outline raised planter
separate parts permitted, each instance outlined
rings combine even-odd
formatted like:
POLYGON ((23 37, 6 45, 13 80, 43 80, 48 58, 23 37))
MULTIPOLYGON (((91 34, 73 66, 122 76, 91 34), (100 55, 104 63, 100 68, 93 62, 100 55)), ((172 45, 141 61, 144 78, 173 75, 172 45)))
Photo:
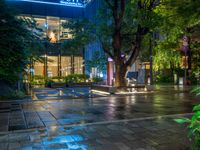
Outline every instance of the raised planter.
POLYGON ((57 88, 66 87, 66 83, 62 83, 56 82, 55 83, 51 83, 50 87, 51 85, 51 88, 57 88))
POLYGON ((79 82, 81 83, 78 83, 66 84, 70 87, 90 87, 92 84, 92 82, 79 82))
POLYGON ((92 90, 96 90, 110 93, 111 94, 115 94, 117 90, 117 88, 115 87, 104 85, 92 85, 91 88, 92 90))
POLYGON ((132 86, 122 86, 117 88, 118 91, 134 91, 132 90, 140 91, 144 91, 145 89, 145 85, 136 85, 132 86))
POLYGON ((146 85, 146 90, 149 91, 154 91, 155 89, 154 85, 146 85))

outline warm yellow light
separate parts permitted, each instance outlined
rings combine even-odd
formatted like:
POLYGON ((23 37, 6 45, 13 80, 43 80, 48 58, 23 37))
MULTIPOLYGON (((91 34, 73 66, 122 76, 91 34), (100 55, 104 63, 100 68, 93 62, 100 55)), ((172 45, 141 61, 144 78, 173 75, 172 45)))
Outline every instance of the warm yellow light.
POLYGON ((56 41, 55 33, 51 32, 50 31, 49 39, 50 37, 50 42, 55 43, 56 41))

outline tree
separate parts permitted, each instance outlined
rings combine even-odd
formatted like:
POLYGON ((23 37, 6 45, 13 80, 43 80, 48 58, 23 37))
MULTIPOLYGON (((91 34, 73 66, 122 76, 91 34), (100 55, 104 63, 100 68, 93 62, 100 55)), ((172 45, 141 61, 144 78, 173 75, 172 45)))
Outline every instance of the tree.
POLYGON ((1 6, 0 13, 0 59, 0 82, 13 87, 20 77, 23 71, 26 67, 29 61, 28 57, 29 58, 30 54, 27 48, 30 44, 30 42, 33 38, 35 33, 31 32, 31 28, 33 27, 33 23, 31 21, 24 18, 19 18, 17 14, 13 11, 13 9, 8 7, 5 3, 4 0, 0 0, 0 8, 1 6))
MULTIPOLYGON (((156 12, 160 14, 162 17, 163 24, 159 27, 159 32, 161 36, 161 37, 158 42, 157 40, 157 45, 154 50, 154 68, 155 70, 167 68, 180 68, 180 60, 181 56, 180 54, 180 50, 182 46, 182 42, 181 40, 185 34, 189 39, 189 47, 191 54, 191 60, 195 60, 195 58, 199 57, 198 54, 197 50, 194 49, 199 46, 198 45, 198 44, 200 37, 199 31, 200 27, 200 10, 199 12, 200 3, 196 0, 161 0, 160 3, 159 7, 156 8, 156 12)), ((198 67, 198 61, 192 61, 194 65, 192 65, 198 67)), ((199 69, 192 69, 193 73, 197 73, 195 72, 199 69)))
POLYGON ((96 21, 92 20, 80 20, 70 21, 65 24, 65 27, 69 28, 73 36, 73 40, 77 42, 77 46, 79 42, 84 45, 92 41, 97 41, 101 43, 102 48, 106 54, 114 60, 116 73, 115 74, 115 86, 119 87, 125 85, 125 75, 128 68, 130 66, 135 62, 141 50, 141 44, 144 38, 144 36, 153 31, 159 23, 159 15, 153 11, 159 3, 158 0, 104 0, 102 6, 102 8, 96 17, 96 21))
POLYGON ((105 56, 106 55, 101 54, 99 51, 95 51, 93 57, 92 55, 92 59, 91 60, 87 60, 85 63, 87 68, 90 69, 87 71, 89 71, 93 68, 97 68, 97 72, 100 73, 101 73, 105 72, 106 68, 105 63, 106 65, 107 60, 105 56))

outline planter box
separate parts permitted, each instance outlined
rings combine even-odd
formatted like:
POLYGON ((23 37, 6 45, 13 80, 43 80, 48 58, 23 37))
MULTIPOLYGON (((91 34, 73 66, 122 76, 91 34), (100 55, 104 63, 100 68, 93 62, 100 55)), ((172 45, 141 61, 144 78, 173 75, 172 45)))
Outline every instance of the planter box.
POLYGON ((103 85, 92 85, 91 88, 92 90, 96 90, 110 93, 111 94, 115 94, 117 90, 117 88, 115 87, 103 85))
POLYGON ((149 91, 154 91, 155 89, 154 85, 146 85, 146 90, 149 91))
POLYGON ((66 87, 66 83, 51 83, 50 87, 51 85, 51 88, 59 88, 66 87))

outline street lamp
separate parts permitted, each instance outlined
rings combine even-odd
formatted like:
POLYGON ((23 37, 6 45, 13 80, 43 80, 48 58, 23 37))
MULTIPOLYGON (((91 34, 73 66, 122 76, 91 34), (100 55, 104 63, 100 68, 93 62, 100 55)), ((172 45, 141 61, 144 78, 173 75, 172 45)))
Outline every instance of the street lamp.
POLYGON ((185 36, 183 38, 183 44, 184 58, 184 85, 187 85, 187 59, 188 45, 188 38, 189 37, 185 36))

